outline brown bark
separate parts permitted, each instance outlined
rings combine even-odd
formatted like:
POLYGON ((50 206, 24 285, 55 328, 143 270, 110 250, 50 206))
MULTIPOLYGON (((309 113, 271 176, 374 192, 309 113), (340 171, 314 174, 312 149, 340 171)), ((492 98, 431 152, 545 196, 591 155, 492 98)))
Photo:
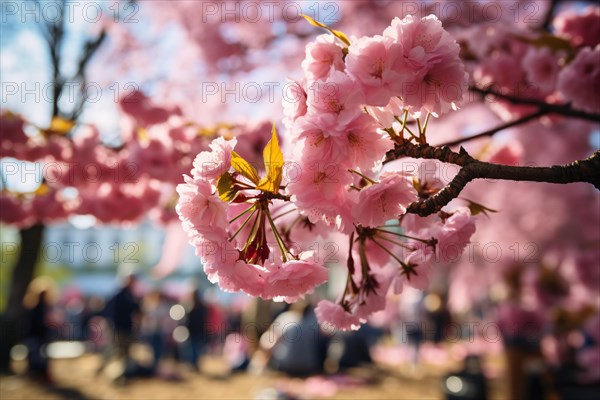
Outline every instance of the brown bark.
POLYGON ((519 181, 540 182, 562 184, 578 182, 584 182, 591 183, 600 191, 600 151, 596 151, 592 156, 585 160, 579 160, 569 164, 546 167, 513 166, 494 164, 473 159, 461 146, 459 153, 453 152, 448 146, 436 147, 425 145, 418 145, 408 142, 396 145, 395 149, 389 152, 386 161, 390 161, 403 157, 434 159, 444 162, 458 165, 462 167, 452 181, 432 197, 413 203, 408 207, 407 212, 425 216, 438 212, 444 206, 457 197, 467 184, 474 179, 493 179, 519 181))
POLYGON ((0 372, 5 372, 9 371, 10 359, 10 349, 22 339, 25 327, 26 315, 23 300, 30 282, 33 278, 35 269, 39 256, 45 227, 41 223, 31 227, 20 230, 21 246, 18 258, 13 270, 6 311, 2 317, 0 328, 1 339, 0 342, 0 372))

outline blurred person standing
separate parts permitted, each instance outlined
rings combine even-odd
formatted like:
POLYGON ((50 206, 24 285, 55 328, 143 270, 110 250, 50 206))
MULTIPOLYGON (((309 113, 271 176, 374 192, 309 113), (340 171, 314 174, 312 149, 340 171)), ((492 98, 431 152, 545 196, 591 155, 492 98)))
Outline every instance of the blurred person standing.
POLYGON ((116 353, 117 357, 123 360, 123 373, 118 378, 124 377, 128 369, 132 368, 132 361, 130 358, 130 347, 134 337, 134 327, 139 319, 140 307, 139 303, 134 294, 134 287, 137 281, 137 277, 132 274, 126 277, 125 283, 122 287, 108 302, 105 310, 106 316, 113 328, 113 339, 112 348, 104 355, 102 364, 97 371, 98 374, 102 372, 108 363, 112 355, 116 353))
POLYGON ((35 378, 47 383, 51 383, 51 377, 49 371, 48 358, 46 352, 46 346, 50 340, 57 338, 59 331, 58 329, 61 325, 54 310, 53 306, 58 298, 58 293, 56 283, 50 278, 46 276, 39 276, 32 281, 29 285, 22 303, 27 311, 24 322, 24 334, 25 339, 24 343, 28 350, 28 365, 29 373, 35 378))
POLYGON ((528 295, 522 270, 518 268, 513 268, 505 273, 504 279, 507 290, 506 299, 498 305, 496 313, 496 321, 502 336, 505 352, 509 382, 510 398, 516 400, 523 399, 534 400, 546 398, 546 390, 540 383, 541 368, 544 364, 541 349, 542 334, 546 328, 547 322, 543 309, 538 308, 528 295))
POLYGON ((27 343, 28 351, 29 372, 36 378, 49 382, 50 378, 48 368, 48 360, 44 350, 45 346, 48 341, 50 331, 48 323, 48 319, 50 306, 48 303, 48 292, 42 289, 37 296, 35 304, 29 311, 29 316, 28 320, 29 324, 27 343))
POLYGON ((208 309, 202 300, 200 292, 196 289, 192 295, 192 307, 187 316, 186 324, 189 334, 189 339, 191 350, 191 358, 190 360, 196 371, 200 371, 198 364, 198 359, 203 353, 208 341, 207 335, 208 335, 207 325, 208 315, 208 309))
POLYGON ((104 348, 108 345, 108 341, 106 335, 103 335, 102 332, 107 332, 107 322, 103 311, 105 308, 105 300, 96 296, 92 296, 86 301, 83 313, 82 322, 84 334, 84 340, 88 341, 93 346, 93 350, 96 352, 104 348))
POLYGON ((151 373, 156 373, 161 359, 164 353, 165 345, 165 339, 163 330, 163 326, 169 317, 169 306, 163 294, 157 289, 147 294, 142 301, 142 310, 143 312, 141 328, 142 335, 151 347, 153 355, 153 361, 150 367, 151 373))

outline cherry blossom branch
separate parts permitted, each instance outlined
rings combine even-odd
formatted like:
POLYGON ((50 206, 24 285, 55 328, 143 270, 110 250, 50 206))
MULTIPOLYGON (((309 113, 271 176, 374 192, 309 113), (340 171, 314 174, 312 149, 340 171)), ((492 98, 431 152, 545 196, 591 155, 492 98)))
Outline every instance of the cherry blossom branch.
POLYGON ((406 212, 426 216, 437 212, 443 207, 456 198, 468 183, 475 179, 491 179, 553 183, 562 184, 580 182, 591 183, 600 191, 600 151, 596 151, 592 156, 584 160, 579 160, 569 164, 546 167, 512 166, 495 164, 477 160, 472 157, 461 147, 458 153, 452 151, 448 146, 440 147, 435 147, 427 145, 418 145, 408 142, 395 145, 395 149, 389 152, 386 161, 390 161, 404 156, 413 158, 434 159, 444 162, 458 165, 462 168, 450 183, 430 198, 415 202, 409 205, 406 212))
POLYGON ((554 17, 554 14, 558 5, 561 0, 550 0, 547 12, 542 23, 541 28, 549 32, 551 27, 552 21, 554 17))
POLYGON ((503 130, 529 122, 549 113, 548 110, 541 109, 536 112, 498 126, 477 134, 471 136, 458 139, 441 144, 438 146, 453 146, 469 141, 485 137, 493 136, 495 134, 503 130))
POLYGON ((396 144, 394 148, 387 153, 384 163, 387 163, 403 157, 430 159, 435 159, 447 163, 463 166, 474 160, 466 151, 462 146, 458 153, 454 151, 447 146, 432 146, 427 144, 423 145, 418 145, 408 141, 404 141, 404 142, 396 144))
POLYGON ((500 93, 490 88, 481 88, 474 86, 470 86, 469 91, 480 94, 483 97, 490 95, 507 101, 514 104, 532 105, 538 107, 539 111, 545 111, 548 113, 558 114, 578 118, 595 122, 600 122, 600 114, 594 114, 574 109, 569 104, 552 104, 542 101, 534 99, 529 99, 507 94, 500 93))
MULTIPOLYGON (((54 117, 59 115, 59 108, 58 101, 61 95, 65 83, 60 71, 61 59, 61 49, 64 37, 63 18, 60 18, 56 21, 47 21, 46 24, 47 34, 45 35, 47 42, 50 59, 51 59, 53 82, 52 112, 52 116, 54 117)), ((59 5, 61 16, 64 11, 62 3, 57 4, 59 5)))
MULTIPOLYGON (((106 38, 106 31, 102 30, 98 36, 87 40, 84 46, 83 53, 79 61, 77 71, 71 80, 81 80, 81 88, 85 88, 87 84, 86 67, 93 56, 106 38)), ((72 119, 76 119, 81 113, 86 102, 85 92, 81 91, 78 101, 72 112, 72 119)))

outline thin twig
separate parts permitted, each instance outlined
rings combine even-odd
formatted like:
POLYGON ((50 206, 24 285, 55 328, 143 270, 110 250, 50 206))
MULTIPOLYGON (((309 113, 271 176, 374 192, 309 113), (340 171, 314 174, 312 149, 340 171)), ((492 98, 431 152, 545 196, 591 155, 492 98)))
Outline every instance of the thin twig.
POLYGON ((477 139, 484 137, 488 137, 506 129, 519 125, 524 124, 532 120, 534 120, 542 116, 551 113, 547 110, 540 109, 536 112, 498 126, 477 134, 471 136, 449 141, 437 146, 453 146, 469 141, 477 139))
POLYGON ((586 112, 572 108, 569 104, 550 104, 540 100, 524 98, 508 94, 501 93, 489 88, 480 88, 472 85, 469 90, 475 93, 479 93, 483 97, 490 95, 507 101, 514 104, 518 104, 529 105, 538 107, 539 111, 543 110, 549 113, 578 118, 595 122, 600 122, 600 114, 595 114, 586 112))

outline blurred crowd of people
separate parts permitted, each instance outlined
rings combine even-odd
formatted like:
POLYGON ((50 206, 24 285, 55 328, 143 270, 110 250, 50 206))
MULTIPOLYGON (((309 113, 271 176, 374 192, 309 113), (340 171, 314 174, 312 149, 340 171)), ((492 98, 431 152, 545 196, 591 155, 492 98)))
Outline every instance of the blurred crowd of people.
POLYGON ((101 354, 101 363, 96 371, 100 376, 110 365, 118 364, 117 373, 112 373, 113 378, 121 381, 129 377, 162 375, 161 361, 170 358, 178 362, 188 363, 199 371, 198 359, 207 349, 218 345, 218 337, 225 333, 232 322, 227 320, 227 314, 219 305, 205 302, 197 289, 182 299, 169 295, 159 288, 152 289, 141 295, 138 287, 139 279, 134 275, 128 275, 116 293, 106 299, 99 297, 85 297, 76 290, 67 290, 58 301, 52 288, 35 291, 28 296, 28 314, 25 329, 28 366, 30 373, 39 378, 50 380, 48 372, 48 344, 58 342, 83 342, 87 351, 101 354), (151 357, 134 357, 134 344, 144 344, 151 357))
POLYGON ((306 376, 326 372, 336 372, 341 369, 372 362, 369 349, 376 343, 383 331, 367 325, 356 333, 326 332, 318 325, 313 306, 308 301, 294 304, 246 301, 240 305, 235 302, 225 305, 211 299, 209 291, 194 290, 183 297, 175 298, 159 288, 150 289, 141 294, 138 286, 140 279, 135 275, 128 275, 116 292, 108 298, 92 297, 86 298, 76 290, 66 290, 57 301, 55 290, 46 288, 29 295, 26 348, 29 372, 38 378, 51 381, 48 371, 48 345, 52 343, 79 342, 85 344, 86 351, 98 353, 101 361, 96 371, 98 375, 105 375, 118 382, 125 382, 128 378, 157 376, 169 379, 181 378, 180 370, 186 365, 196 372, 201 372, 201 358, 205 353, 222 355, 233 373, 249 370, 260 372, 270 369, 296 376, 306 376))
MULTIPOLYGON (((404 363, 415 372, 421 368, 424 345, 433 346, 439 353, 448 353, 447 343, 462 340, 481 350, 477 355, 469 350, 465 352, 463 368, 448 375, 441 384, 448 399, 486 399, 487 387, 482 355, 492 347, 493 341, 477 343, 476 336, 457 337, 456 328, 460 322, 446 308, 447 300, 442 292, 415 292, 405 294, 394 309, 383 312, 378 323, 376 318, 353 332, 332 331, 318 324, 311 300, 301 301, 294 304, 267 302, 240 296, 229 302, 219 301, 210 288, 203 291, 194 288, 176 297, 160 287, 148 288, 137 275, 128 275, 117 291, 107 298, 86 297, 76 289, 65 289, 59 298, 52 286, 30 291, 26 299, 28 311, 25 340, 29 373, 38 378, 51 382, 48 364, 50 357, 47 347, 55 343, 81 343, 86 351, 99 354, 96 373, 121 384, 132 378, 155 377, 172 380, 183 379, 189 370, 202 374, 202 357, 208 354, 221 357, 227 362, 231 373, 277 371, 291 376, 306 377, 318 374, 335 374, 353 367, 373 364, 374 347, 383 339, 404 349, 404 363)), ((564 390, 576 390, 581 393, 581 385, 574 386, 564 369, 556 375, 563 380, 550 384, 552 371, 544 362, 541 351, 544 332, 533 316, 510 302, 498 308, 491 304, 480 303, 467 318, 480 321, 495 313, 502 345, 506 354, 507 372, 513 395, 526 392, 529 398, 545 398, 551 386, 562 385, 564 390)))

